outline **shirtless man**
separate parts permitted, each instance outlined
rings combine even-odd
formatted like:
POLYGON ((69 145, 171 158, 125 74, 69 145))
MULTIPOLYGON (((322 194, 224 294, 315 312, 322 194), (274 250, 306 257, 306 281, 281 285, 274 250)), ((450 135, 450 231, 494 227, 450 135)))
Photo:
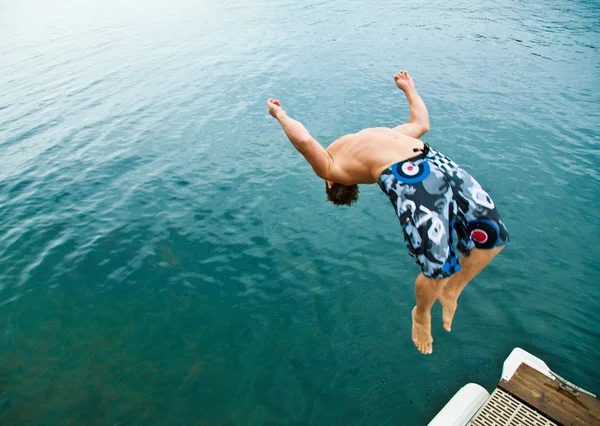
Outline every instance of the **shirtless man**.
POLYGON ((358 199, 358 184, 378 184, 390 199, 400 222, 409 254, 416 259, 422 271, 416 278, 416 305, 412 312, 412 341, 422 354, 432 354, 431 309, 437 299, 441 304, 444 330, 450 331, 459 296, 465 287, 502 249, 509 239, 506 228, 492 200, 476 180, 451 160, 418 139, 429 130, 429 117, 426 107, 407 72, 401 71, 394 76, 395 83, 405 94, 410 106, 410 121, 394 128, 367 128, 355 134, 344 135, 325 149, 315 140, 301 123, 289 117, 282 108, 278 100, 268 99, 267 104, 270 115, 277 119, 293 145, 305 158, 319 177, 325 180, 327 199, 337 205, 350 205, 358 199), (459 262, 455 249, 453 233, 456 233, 456 247, 463 255, 459 262))

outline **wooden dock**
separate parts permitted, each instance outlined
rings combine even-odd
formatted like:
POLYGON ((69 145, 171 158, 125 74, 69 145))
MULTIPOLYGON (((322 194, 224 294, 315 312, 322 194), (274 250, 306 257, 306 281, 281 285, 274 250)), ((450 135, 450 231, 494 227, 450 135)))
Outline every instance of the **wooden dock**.
POLYGON ((569 389, 559 378, 551 379, 523 362, 508 381, 502 379, 489 399, 470 422, 468 426, 600 426, 600 401, 594 397, 576 389, 569 389))

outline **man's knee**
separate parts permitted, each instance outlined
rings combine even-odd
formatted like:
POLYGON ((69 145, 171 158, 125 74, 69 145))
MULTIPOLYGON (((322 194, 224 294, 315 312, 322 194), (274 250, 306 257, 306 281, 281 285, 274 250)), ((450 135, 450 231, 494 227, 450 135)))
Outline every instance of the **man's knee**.
POLYGON ((467 260, 472 262, 483 261, 487 263, 503 250, 505 246, 500 246, 492 249, 481 249, 475 248, 470 251, 470 255, 464 259, 467 260))

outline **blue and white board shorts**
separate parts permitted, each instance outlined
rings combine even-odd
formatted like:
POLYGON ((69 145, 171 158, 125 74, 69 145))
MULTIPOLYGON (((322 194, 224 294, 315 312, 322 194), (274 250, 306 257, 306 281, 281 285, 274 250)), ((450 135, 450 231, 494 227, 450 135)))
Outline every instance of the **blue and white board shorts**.
POLYGON ((391 200, 403 230, 405 242, 411 256, 415 257, 425 276, 437 279, 446 278, 461 270, 454 244, 453 233, 457 236, 456 249, 468 256, 472 248, 491 249, 508 244, 509 235, 492 199, 474 178, 450 159, 426 145, 424 153, 408 160, 397 163, 391 166, 382 173, 378 183, 391 200))

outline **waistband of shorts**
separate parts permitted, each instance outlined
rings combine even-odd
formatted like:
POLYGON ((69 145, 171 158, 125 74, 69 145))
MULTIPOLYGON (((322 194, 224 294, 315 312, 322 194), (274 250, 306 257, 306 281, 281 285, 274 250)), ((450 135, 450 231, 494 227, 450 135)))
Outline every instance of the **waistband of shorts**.
POLYGON ((389 174, 385 172, 393 172, 393 167, 399 164, 407 162, 411 162, 415 163, 420 164, 422 160, 429 158, 433 158, 434 156, 438 155, 438 151, 432 148, 428 144, 424 144, 427 146, 426 152, 419 154, 415 156, 395 163, 391 165, 387 168, 383 170, 379 177, 378 183, 381 187, 383 183, 383 176, 389 174))

